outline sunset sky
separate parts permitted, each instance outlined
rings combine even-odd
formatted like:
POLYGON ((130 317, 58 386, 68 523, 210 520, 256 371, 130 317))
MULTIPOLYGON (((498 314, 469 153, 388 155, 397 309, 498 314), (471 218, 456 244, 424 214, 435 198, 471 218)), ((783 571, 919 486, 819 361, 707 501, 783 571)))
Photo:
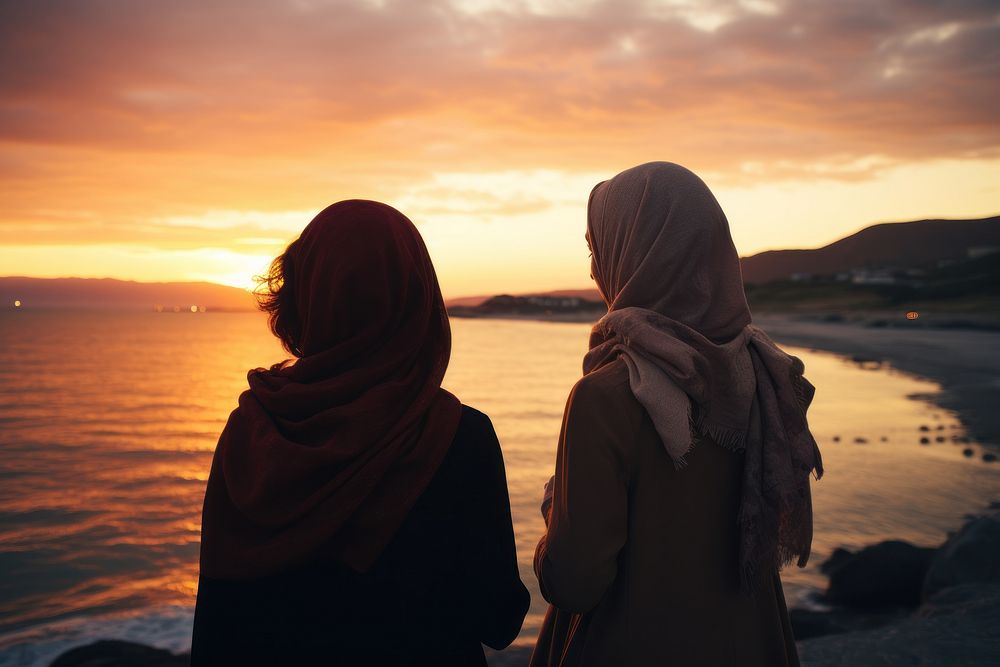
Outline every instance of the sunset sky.
POLYGON ((586 200, 592 185, 631 165, 651 160, 678 161, 702 175, 721 200, 741 254, 782 247, 816 247, 876 222, 935 217, 976 217, 1000 213, 1000 5, 994 0, 613 0, 491 0, 95 1, 0 0, 0 275, 115 277, 142 280, 211 280, 245 287, 318 210, 339 199, 359 197, 387 201, 411 217, 425 236, 447 296, 588 286, 588 264, 584 233, 586 200))

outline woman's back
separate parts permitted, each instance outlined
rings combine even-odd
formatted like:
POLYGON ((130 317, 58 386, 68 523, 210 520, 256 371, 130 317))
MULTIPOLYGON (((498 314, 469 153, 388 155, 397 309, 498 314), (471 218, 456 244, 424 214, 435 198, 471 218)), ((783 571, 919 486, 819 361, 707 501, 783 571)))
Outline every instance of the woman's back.
POLYGON ((192 650, 195 665, 484 665, 481 642, 502 649, 518 634, 529 600, 518 575, 502 455, 490 421, 441 387, 450 356, 451 334, 444 300, 427 249, 414 223, 392 207, 374 201, 346 200, 323 209, 272 263, 258 295, 270 328, 294 359, 248 372, 248 383, 220 436, 209 474, 202 517, 201 568, 192 650))
POLYGON ((700 437, 685 458, 686 466, 677 469, 646 412, 631 392, 626 364, 619 360, 585 376, 575 387, 567 407, 557 466, 557 503, 551 510, 547 535, 536 552, 535 568, 545 597, 554 605, 545 620, 531 665, 782 665, 798 663, 777 574, 754 597, 740 591, 738 510, 742 485, 743 457, 700 437))
POLYGON ((481 643, 501 649, 516 637, 528 605, 528 595, 518 574, 502 454, 489 418, 464 405, 458 429, 446 456, 431 481, 373 567, 363 574, 335 562, 319 561, 287 573, 249 580, 231 581, 201 577, 192 652, 193 665, 242 664, 420 665, 485 665, 481 643))

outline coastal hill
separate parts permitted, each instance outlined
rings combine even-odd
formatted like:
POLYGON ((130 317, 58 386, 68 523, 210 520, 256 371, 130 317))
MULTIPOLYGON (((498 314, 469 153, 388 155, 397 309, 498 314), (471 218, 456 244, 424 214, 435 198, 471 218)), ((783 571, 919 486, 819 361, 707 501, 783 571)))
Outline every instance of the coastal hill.
MULTIPOLYGON (((882 269, 934 269, 946 264, 960 263, 1000 250, 1000 215, 981 219, 945 220, 939 219, 877 224, 820 248, 771 250, 740 258, 744 282, 749 285, 761 285, 790 280, 801 281, 810 277, 840 275, 855 282, 886 282, 885 278, 867 275, 882 269)), ((590 301, 602 301, 596 288, 552 291, 518 295, 522 297, 574 297, 590 301)), ((475 307, 487 301, 492 295, 456 298, 448 301, 449 306, 475 307)))
MULTIPOLYGON (((929 220, 875 225, 818 249, 767 251, 741 259, 748 299, 755 312, 824 313, 925 310, 934 313, 986 315, 998 312, 1000 297, 1000 216, 973 220, 929 220)), ((600 316, 603 304, 596 289, 559 291, 500 297, 470 297, 448 301, 450 313, 462 317, 490 317, 505 316, 592 321, 600 316)))
POLYGON ((148 283, 111 279, 0 277, 0 308, 11 308, 16 300, 25 308, 71 308, 75 309, 104 308, 135 310, 151 310, 158 306, 165 310, 189 310, 193 306, 217 311, 250 310, 255 308, 253 296, 246 290, 207 282, 170 282, 148 283))
POLYGON ((941 263, 972 259, 987 251, 1000 249, 1000 215, 987 218, 968 220, 927 220, 899 223, 887 223, 871 226, 828 245, 814 249, 795 249, 767 251, 741 259, 744 283, 757 285, 804 275, 834 275, 858 270, 891 267, 901 269, 924 268, 941 263))
MULTIPOLYGON (((592 288, 584 289, 568 289, 516 295, 517 297, 526 299, 535 298, 573 298, 588 301, 602 302, 602 298, 597 290, 592 288)), ((447 304, 449 310, 455 307, 477 307, 496 297, 495 295, 480 295, 448 299, 447 304)))
POLYGON ((596 320, 608 310, 602 298, 582 298, 573 294, 582 293, 589 297, 589 290, 575 290, 543 295, 531 295, 523 296, 501 295, 489 298, 476 305, 458 305, 453 302, 447 303, 448 313, 453 317, 513 317, 535 319, 578 321, 596 320))

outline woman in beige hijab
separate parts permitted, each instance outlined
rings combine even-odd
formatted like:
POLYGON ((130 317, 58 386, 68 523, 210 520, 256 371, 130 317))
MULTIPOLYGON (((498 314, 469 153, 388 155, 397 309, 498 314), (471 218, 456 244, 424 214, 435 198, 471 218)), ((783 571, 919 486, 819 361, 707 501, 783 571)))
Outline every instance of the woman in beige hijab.
POLYGON ((809 474, 822 475, 820 453, 808 429, 805 412, 813 393, 799 360, 782 352, 752 321, 743 288, 739 261, 724 213, 706 185, 695 174, 673 163, 657 162, 634 167, 595 187, 589 201, 587 237, 592 249, 592 273, 609 311, 593 330, 582 378, 572 390, 565 411, 554 476, 542 505, 548 529, 536 549, 535 568, 543 596, 551 603, 530 666, 798 665, 778 569, 793 560, 802 567, 808 559, 812 533, 809 474))

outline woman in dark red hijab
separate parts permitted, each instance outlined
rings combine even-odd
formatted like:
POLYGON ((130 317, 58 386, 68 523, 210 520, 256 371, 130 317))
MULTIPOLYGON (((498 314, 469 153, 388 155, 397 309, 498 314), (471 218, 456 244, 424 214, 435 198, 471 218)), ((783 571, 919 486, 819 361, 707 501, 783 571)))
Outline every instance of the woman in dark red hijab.
POLYGON ((481 643, 501 650, 518 634, 529 600, 518 574, 502 456, 490 420, 440 387, 450 355, 450 327, 437 280, 425 247, 414 225, 394 208, 376 202, 353 200, 336 203, 320 213, 273 264, 262 301, 273 331, 296 360, 249 372, 248 384, 220 437, 208 482, 203 515, 200 580, 192 652, 193 664, 485 665, 481 643))

